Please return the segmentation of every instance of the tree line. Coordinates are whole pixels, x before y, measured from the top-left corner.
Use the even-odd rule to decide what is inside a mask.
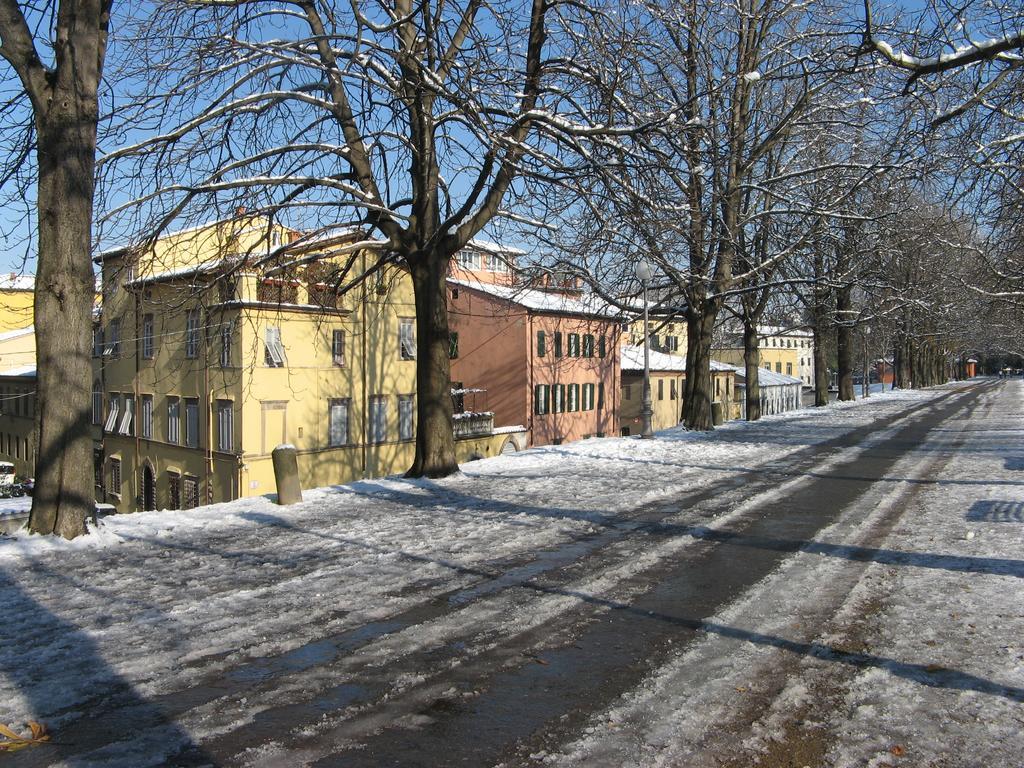
[[[34,532],[80,535],[93,504],[90,409],[93,248],[100,242],[131,243],[137,258],[167,229],[245,210],[309,234],[271,255],[283,268],[310,240],[341,225],[357,228],[368,273],[399,263],[413,279],[417,327],[417,434],[412,476],[442,476],[455,471],[444,280],[451,257],[481,232],[536,245],[537,269],[569,271],[625,313],[636,309],[638,260],[653,264],[655,301],[684,317],[688,334],[684,423],[691,429],[711,429],[711,351],[716,328],[726,316],[741,328],[747,352],[748,418],[758,418],[756,327],[767,320],[813,330],[819,405],[827,400],[826,370],[835,359],[841,398],[850,398],[857,346],[893,358],[901,386],[924,386],[944,379],[952,360],[984,344],[1011,344],[1019,334],[1021,170],[1020,90],[1022,9],[1007,1],[925,6],[911,24],[894,9],[792,0],[665,0],[638,3],[615,0],[373,0],[170,0],[145,4],[76,0],[44,4],[0,0],[0,57],[6,63],[0,129],[7,151],[0,178],[7,213],[7,243],[36,261],[38,483],[29,525]],[[354,260],[328,277],[341,292],[365,281]],[[1006,336],[994,337],[986,318],[997,318]]]

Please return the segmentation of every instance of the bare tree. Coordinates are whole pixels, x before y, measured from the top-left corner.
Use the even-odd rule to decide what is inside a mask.
[[[90,430],[91,324],[94,290],[91,255],[97,126],[99,117],[98,96],[106,50],[112,0],[62,0],[55,6],[4,0],[0,4],[0,55],[9,67],[7,78],[15,77],[21,91],[14,103],[29,116],[24,123],[4,126],[28,129],[3,178],[9,182],[20,171],[16,166],[34,150],[37,177],[36,206],[38,245],[34,310],[37,354],[37,480],[28,527],[35,533],[57,533],[69,539],[84,533],[86,516],[93,509],[92,447]],[[3,116],[12,120],[20,117],[9,102]]]
[[[133,205],[112,210],[110,219],[134,237],[160,231],[169,221],[245,205],[252,214],[267,214],[318,235],[329,228],[347,224],[365,233],[357,247],[378,254],[372,264],[396,262],[409,271],[415,293],[417,332],[417,452],[410,476],[443,476],[456,470],[451,410],[446,279],[451,258],[479,232],[502,217],[526,219],[534,184],[556,180],[568,169],[567,152],[586,159],[584,143],[601,141],[616,131],[591,110],[586,92],[601,74],[584,65],[590,54],[580,31],[591,10],[580,4],[536,0],[523,4],[489,4],[474,0],[459,2],[355,2],[342,8],[329,0],[233,1],[180,0],[166,3],[161,33],[139,52],[140,71],[153,87],[125,111],[150,115],[159,133],[111,153],[104,161],[111,179],[146,179],[147,185],[136,185]],[[301,241],[274,251],[273,258],[285,258]],[[181,59],[197,62],[182,72]]]

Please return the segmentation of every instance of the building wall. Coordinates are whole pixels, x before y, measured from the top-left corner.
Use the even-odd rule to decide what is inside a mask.
[[[34,367],[36,358],[35,351],[36,350],[34,330],[32,327],[6,331],[0,334],[0,372]]]
[[[797,375],[801,368],[800,363],[800,355],[801,351],[795,348],[774,348],[770,347],[758,349],[758,367],[767,368],[775,372],[800,378],[806,383],[813,384],[813,374],[808,382],[807,378]],[[728,348],[724,349],[715,349],[712,356],[717,360],[732,365],[741,366],[745,365],[744,356],[744,350],[740,348]]]
[[[35,392],[36,381],[34,376],[0,376],[0,460],[14,463],[16,476],[34,476],[37,445],[35,435],[35,424],[34,420],[36,403]]]
[[[618,434],[619,380],[619,346],[614,343],[618,336],[618,324],[610,320],[559,315],[533,314],[530,329],[530,385],[529,390],[532,445],[542,445],[572,441],[592,436]],[[595,386],[595,400],[593,409],[555,412],[553,408],[546,414],[537,414],[537,386],[565,386],[567,394],[571,385],[580,387],[580,402],[584,383]],[[594,337],[594,357],[583,356],[583,338],[586,334]],[[574,334],[580,337],[580,356],[570,355],[570,336]],[[540,331],[545,334],[545,355],[538,355],[537,335]],[[561,355],[556,355],[555,334],[561,334]],[[599,357],[600,337],[605,339],[605,357]],[[553,393],[548,400],[554,405]]]
[[[450,293],[450,319],[452,327],[459,335],[459,355],[452,365],[452,378],[467,388],[487,389],[487,409],[495,412],[495,426],[522,424],[528,428],[529,445],[543,445],[581,439],[585,437],[616,434],[618,390],[616,372],[618,368],[618,324],[607,319],[533,312],[513,303],[461,285],[456,298]],[[539,414],[535,397],[537,386],[548,387],[549,406],[554,403],[551,387],[565,386],[567,407],[559,412],[549,407],[547,413]],[[583,385],[594,385],[593,408],[583,409]],[[568,410],[569,388],[572,384],[579,388],[576,410]],[[579,335],[579,353],[569,355],[569,334]],[[584,338],[588,335],[594,338],[593,356],[584,356]],[[538,354],[538,333],[544,333],[544,355]],[[599,357],[599,340],[604,335],[605,357]],[[556,334],[560,334],[561,354],[556,355]]]
[[[682,372],[663,372],[651,371],[652,418],[652,426],[654,430],[666,429],[677,425],[681,422],[683,384],[685,376]],[[623,371],[621,381],[622,387],[619,416],[620,433],[624,435],[634,435],[642,433],[643,372]]]
[[[7,331],[30,327],[34,324],[34,291],[29,288],[0,288],[0,333]],[[15,279],[18,277],[13,275],[11,279]]]

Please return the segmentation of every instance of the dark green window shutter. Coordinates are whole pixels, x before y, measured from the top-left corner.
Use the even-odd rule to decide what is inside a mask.
[[[545,332],[541,330],[542,331],[537,331],[537,356],[541,357],[545,356],[546,352],[545,341]]]
[[[562,357],[562,333],[556,331],[554,334],[554,357]]]

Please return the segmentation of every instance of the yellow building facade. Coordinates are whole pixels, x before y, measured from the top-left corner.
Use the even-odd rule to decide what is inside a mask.
[[[0,334],[9,331],[31,327],[34,322],[34,278],[30,275],[23,275],[13,273],[0,276]]]
[[[296,233],[243,218],[167,237],[140,258],[127,249],[101,254],[104,302],[94,344],[93,423],[102,429],[102,439],[96,447],[97,497],[121,510],[185,507],[277,492],[270,452],[280,444],[296,447],[301,484],[308,488],[403,472],[413,461],[415,428],[415,313],[411,282],[400,267],[387,267],[373,280],[339,296],[335,269],[348,257],[331,255],[356,241],[357,233],[342,235],[290,255],[287,265],[272,254],[275,247],[296,237]],[[495,454],[512,435],[472,434],[456,443],[458,460]]]

